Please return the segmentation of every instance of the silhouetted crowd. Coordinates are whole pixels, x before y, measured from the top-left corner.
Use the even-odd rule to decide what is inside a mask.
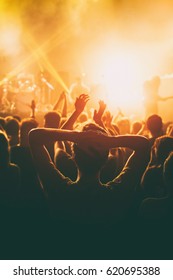
[[[37,117],[37,113],[27,118],[22,118],[18,115],[0,117],[0,187],[1,259],[122,259],[166,259],[171,258],[172,251],[171,242],[172,238],[173,208],[173,122],[163,123],[162,116],[155,114],[148,116],[146,120],[138,120],[134,122],[120,113],[115,116],[112,115],[103,101],[98,102],[99,108],[94,110],[92,115],[88,109],[89,95],[84,93],[76,97],[71,113],[67,114],[67,94],[63,92],[52,110],[45,113],[43,123]],[[63,101],[63,108],[59,109],[59,104]]]

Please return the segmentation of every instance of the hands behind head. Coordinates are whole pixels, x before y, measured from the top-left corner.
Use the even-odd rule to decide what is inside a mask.
[[[80,133],[78,138],[76,141],[77,144],[79,148],[89,155],[91,156],[94,154],[100,154],[104,152],[110,148],[107,139],[108,141],[109,136],[105,133],[103,133],[100,131],[96,131],[88,130],[90,131],[82,132]]]
[[[89,95],[87,94],[81,94],[80,96],[76,98],[75,104],[75,108],[77,112],[82,113],[86,105],[86,104],[89,100]]]

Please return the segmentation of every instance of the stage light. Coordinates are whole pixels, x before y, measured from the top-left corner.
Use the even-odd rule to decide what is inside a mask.
[[[19,53],[21,49],[20,36],[20,29],[18,26],[14,25],[15,26],[9,25],[10,26],[6,25],[7,26],[2,27],[0,31],[0,42],[1,48],[3,51],[4,55],[15,55]]]
[[[92,79],[96,81],[96,84],[100,85],[98,88],[96,95],[97,95],[97,100],[102,99],[105,101],[109,109],[114,113],[119,106],[124,112],[129,114],[129,108],[132,112],[140,110],[142,103],[142,91],[141,93],[142,83],[144,78],[144,74],[143,70],[140,66],[140,62],[138,60],[138,56],[132,51],[127,48],[118,48],[107,46],[109,47],[103,46],[102,51],[101,49],[97,55],[94,51],[90,55],[92,62]]]
[[[140,99],[139,93],[135,93],[136,87],[139,82],[139,70],[138,66],[139,66],[135,58],[133,55],[127,52],[121,52],[111,56],[109,60],[108,58],[107,65],[104,65],[104,72],[105,70],[104,76],[104,80],[108,93],[108,100],[107,100],[110,104],[108,105],[112,106],[112,101],[116,102],[119,107],[126,107],[127,102],[129,107],[130,106],[136,106]]]

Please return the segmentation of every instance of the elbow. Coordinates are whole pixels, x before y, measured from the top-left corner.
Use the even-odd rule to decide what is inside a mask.
[[[38,139],[39,129],[37,128],[33,129],[29,132],[29,142],[30,146],[36,145],[38,141]]]
[[[150,151],[150,144],[148,138],[147,138],[143,136],[139,136],[141,141],[140,140],[139,149],[142,150],[144,153],[146,150],[146,153]]]

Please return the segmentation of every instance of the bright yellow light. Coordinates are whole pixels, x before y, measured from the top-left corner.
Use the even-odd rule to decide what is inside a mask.
[[[110,53],[110,58],[107,58],[107,63],[104,63],[104,82],[107,89],[108,93],[107,92],[109,106],[113,107],[115,103],[120,107],[132,106],[132,107],[137,105],[141,99],[139,92],[137,92],[139,84],[139,65],[131,53],[120,52],[113,56]]]
[[[49,61],[47,57],[47,53],[53,48],[54,48],[69,36],[64,30],[66,30],[71,27],[67,25],[65,25],[60,31],[53,33],[53,35],[42,44],[39,46],[32,37],[30,33],[29,32],[25,32],[25,41],[30,51],[30,55],[29,55],[11,71],[8,73],[7,77],[10,78],[22,71],[28,66],[35,61],[36,61],[38,65],[40,70],[43,71],[43,65],[44,65],[46,69],[50,72],[57,82],[59,82],[66,91],[66,92],[70,91],[56,70]],[[8,32],[4,32],[5,39],[4,41],[8,40],[9,33],[9,29]],[[2,85],[4,81],[2,80],[1,79],[0,84],[1,85]],[[64,36],[61,35],[65,33],[66,35]],[[10,40],[9,43],[11,43]]]
[[[141,90],[144,77],[144,74],[137,57],[136,54],[127,48],[122,49],[110,47],[109,48],[103,47],[100,53],[94,54],[93,59],[93,65],[92,74],[94,78],[95,72],[101,78],[97,79],[97,84],[102,84],[103,91],[99,91],[98,99],[103,99],[106,103],[109,109],[114,113],[119,106],[124,112],[129,112],[129,108],[133,112],[139,109],[142,105],[142,90]]]
[[[6,25],[1,29],[0,36],[0,40],[1,48],[2,48],[5,55],[13,55],[17,54],[20,50],[21,46],[20,45],[20,30],[18,26]]]
[[[38,47],[37,43],[34,40],[30,34],[28,32],[27,37],[24,38],[28,40],[27,41],[28,47],[29,47],[31,52],[37,61],[37,62],[42,61],[46,68],[50,73],[55,78],[57,82],[59,82],[66,91],[67,93],[69,90],[68,88],[56,70],[51,63],[50,63],[45,51],[41,48],[43,47]]]

